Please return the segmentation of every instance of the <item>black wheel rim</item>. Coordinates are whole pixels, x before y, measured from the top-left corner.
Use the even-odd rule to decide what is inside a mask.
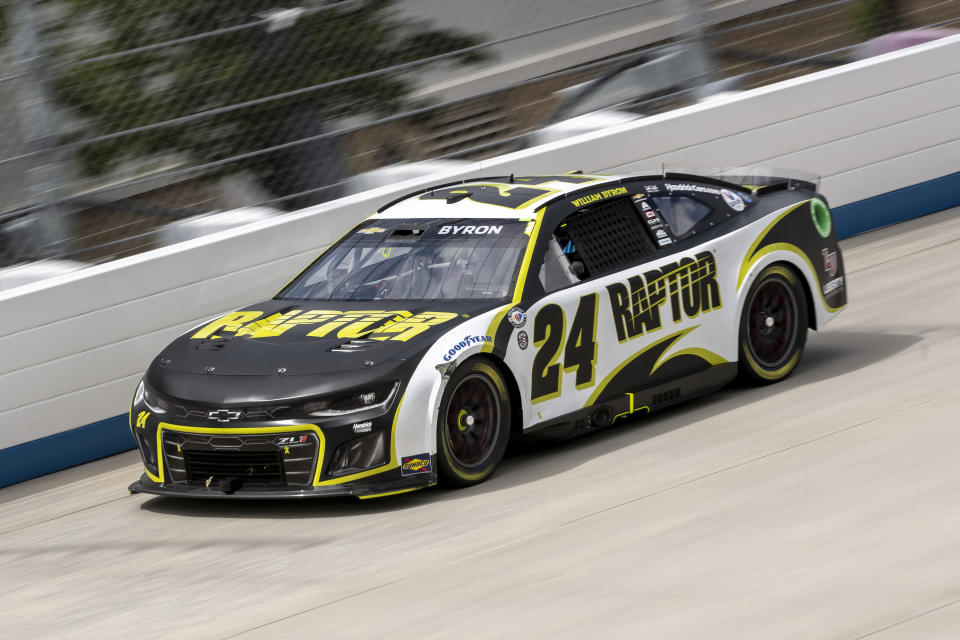
[[[470,374],[458,382],[451,394],[447,407],[445,423],[445,434],[449,450],[456,463],[465,468],[475,468],[483,465],[492,453],[501,427],[501,422],[499,397],[491,381],[485,376],[478,374]]]
[[[791,357],[795,347],[797,336],[797,301],[792,287],[779,278],[772,278],[762,283],[756,290],[750,302],[748,313],[747,340],[751,354],[762,367],[772,369],[780,367]]]

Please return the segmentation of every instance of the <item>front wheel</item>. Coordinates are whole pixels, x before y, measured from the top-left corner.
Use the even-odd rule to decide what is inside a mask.
[[[438,424],[438,469],[442,480],[457,486],[469,486],[483,481],[491,476],[505,453],[510,432],[510,419],[509,396],[504,379],[495,366],[480,359],[472,359],[456,369],[448,383],[441,402]]]
[[[806,341],[808,322],[808,313],[803,286],[797,274],[791,268],[781,265],[773,265],[764,269],[750,288],[741,315],[739,334],[739,372],[742,379],[753,384],[769,384],[787,378],[800,361]]]

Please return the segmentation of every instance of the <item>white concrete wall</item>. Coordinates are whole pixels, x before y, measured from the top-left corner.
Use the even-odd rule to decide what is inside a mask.
[[[822,189],[836,206],[960,171],[960,36],[751,91],[722,104],[699,105],[607,130],[485,161],[463,171],[359,194],[266,222],[254,224],[0,293],[0,449],[125,413],[138,378],[156,352],[178,334],[212,315],[271,296],[328,244],[389,199],[427,183],[475,175],[564,172],[570,170],[629,172],[671,161],[688,165],[766,165],[792,168],[823,175]]]

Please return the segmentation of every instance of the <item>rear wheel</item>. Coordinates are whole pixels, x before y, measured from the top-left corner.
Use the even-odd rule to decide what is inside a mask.
[[[808,322],[808,313],[803,286],[797,274],[791,268],[781,265],[773,265],[764,269],[750,288],[741,315],[739,333],[739,370],[741,378],[753,384],[768,384],[779,381],[789,376],[800,361],[806,341]]]
[[[491,476],[504,455],[510,433],[510,418],[509,395],[504,379],[495,366],[480,359],[472,359],[457,368],[446,386],[441,403],[438,424],[438,469],[442,480],[454,485],[467,486],[481,482]]]

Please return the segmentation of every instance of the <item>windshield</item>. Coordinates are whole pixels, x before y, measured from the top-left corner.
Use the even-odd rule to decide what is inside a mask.
[[[512,294],[521,260],[529,239],[525,232],[529,221],[502,219],[489,220],[479,219],[373,219],[366,222],[321,256],[278,295],[278,299],[337,300],[382,300],[501,299]]]

